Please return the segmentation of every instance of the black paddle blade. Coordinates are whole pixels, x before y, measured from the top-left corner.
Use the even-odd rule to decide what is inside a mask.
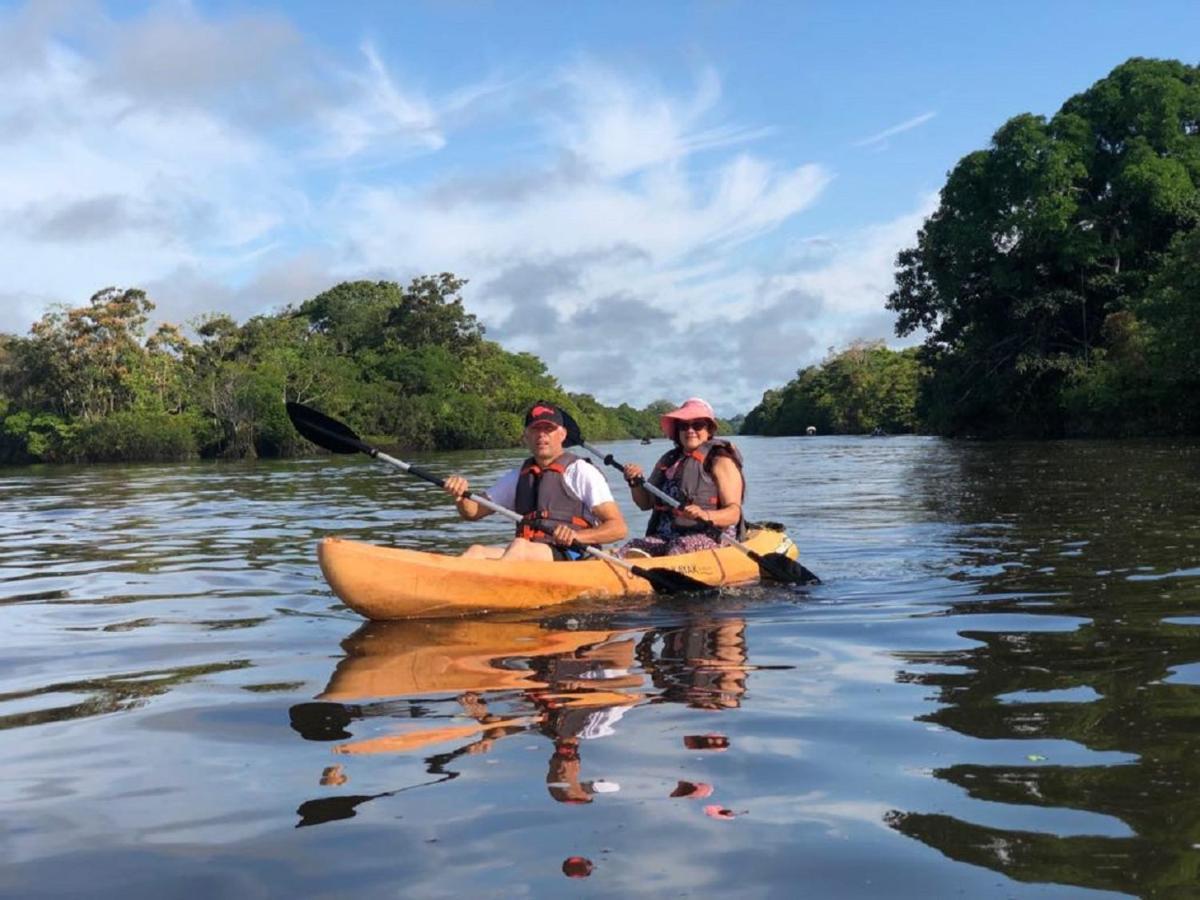
[[[780,582],[798,584],[817,584],[821,583],[817,576],[801,564],[782,553],[771,553],[764,555],[756,553],[750,553],[751,557],[757,562],[764,577]]]
[[[666,568],[657,568],[649,569],[634,565],[631,570],[634,574],[648,581],[656,593],[663,594],[668,594],[702,592],[712,592],[712,586],[679,572]]]
[[[299,433],[308,440],[321,447],[334,453],[354,453],[358,452],[371,453],[371,448],[364,444],[355,432],[343,423],[302,404],[294,402],[287,402],[286,408],[289,418]]]
[[[580,427],[574,418],[568,413],[560,407],[557,407],[562,415],[564,426],[567,432],[567,437],[563,444],[564,448],[583,444],[585,439],[583,438]]]

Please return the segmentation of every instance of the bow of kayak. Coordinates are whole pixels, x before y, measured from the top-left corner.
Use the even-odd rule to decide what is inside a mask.
[[[637,596],[652,593],[650,582],[606,561],[595,559],[566,562],[469,559],[422,551],[393,548],[328,537],[319,543],[318,556],[322,572],[337,596],[350,608],[371,620],[457,616],[488,611],[547,607],[581,598]],[[739,549],[729,546],[676,556],[636,560],[640,567],[673,569],[714,587],[757,581],[759,577],[758,565]],[[759,554],[782,553],[795,560],[799,551],[784,532],[761,527],[749,533],[744,543]]]

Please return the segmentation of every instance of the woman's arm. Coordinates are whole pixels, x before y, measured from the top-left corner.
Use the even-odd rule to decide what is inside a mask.
[[[631,463],[623,466],[623,472],[626,482],[630,488],[632,500],[640,510],[650,510],[653,505],[653,497],[645,488],[642,481],[644,477],[643,470],[636,464]]]

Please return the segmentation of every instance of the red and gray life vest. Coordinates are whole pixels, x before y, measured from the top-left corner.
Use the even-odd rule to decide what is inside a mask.
[[[742,455],[732,443],[722,438],[712,438],[688,454],[678,445],[663,455],[655,465],[649,482],[686,506],[692,502],[704,510],[715,510],[720,508],[719,490],[711,468],[721,455],[730,458],[741,472],[743,465]],[[672,508],[656,499],[646,532],[647,536],[679,535],[707,531],[709,526],[700,523],[690,526],[682,526],[675,521]],[[740,517],[737,526],[737,538],[744,538],[746,531],[744,517]],[[740,500],[744,501],[745,482]]]
[[[567,490],[563,478],[566,468],[581,458],[565,451],[549,465],[540,467],[532,457],[523,462],[518,479],[514,507],[527,520],[517,524],[516,535],[536,542],[551,543],[552,537],[532,527],[534,522],[550,526],[565,524],[576,530],[591,527],[595,522],[585,504]]]

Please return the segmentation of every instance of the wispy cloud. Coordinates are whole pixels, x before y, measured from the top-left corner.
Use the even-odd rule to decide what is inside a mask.
[[[860,147],[866,147],[880,144],[894,136],[921,126],[935,117],[937,112],[929,111],[881,131],[868,137],[854,142],[851,146]]]
[[[847,337],[883,337],[889,326],[881,307],[895,253],[912,240],[924,209],[863,233],[837,234],[816,254],[811,247],[789,251],[788,229],[824,195],[835,174],[823,165],[754,153],[777,123],[740,122],[723,106],[720,73],[702,66],[689,84],[668,87],[653,75],[587,58],[508,81],[489,76],[431,88],[416,83],[389,61],[396,49],[367,42],[336,60],[280,16],[214,17],[185,4],[157,6],[143,16],[90,23],[84,36],[62,32],[75,20],[29,21],[0,12],[0,45],[28,62],[11,72],[0,102],[0,122],[23,122],[0,140],[0,258],[12,261],[0,307],[0,331],[23,332],[48,302],[80,303],[105,284],[148,288],[162,318],[179,322],[209,310],[241,318],[306,298],[341,280],[454,272],[470,279],[465,295],[469,307],[507,348],[537,352],[566,386],[615,404],[700,392],[726,413],[738,412]],[[694,384],[679,384],[679,359],[720,359],[719,371]],[[159,46],[180,58],[153,84]],[[884,132],[874,140],[926,122],[932,113]]]

